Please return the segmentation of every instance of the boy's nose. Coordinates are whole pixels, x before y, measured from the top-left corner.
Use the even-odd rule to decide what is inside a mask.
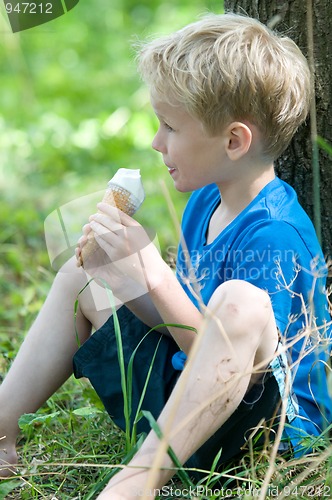
[[[152,142],[152,148],[157,151],[161,153],[165,153],[165,146],[163,141],[162,141],[160,136],[160,132],[158,131],[154,137],[153,141]]]

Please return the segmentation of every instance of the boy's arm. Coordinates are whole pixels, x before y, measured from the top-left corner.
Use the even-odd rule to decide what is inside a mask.
[[[114,208],[102,203],[97,206],[102,212],[90,217],[90,228],[94,231],[98,243],[103,251],[100,255],[96,251],[91,260],[91,266],[88,270],[89,274],[98,278],[102,277],[104,282],[108,283],[114,294],[136,315],[149,326],[153,327],[161,323],[170,324],[180,324],[199,330],[203,316],[188,297],[172,271],[162,258],[142,226],[135,220]],[[177,327],[167,326],[168,331],[182,350],[188,354],[195,337],[194,331]],[[84,236],[79,243],[81,247],[85,244]]]

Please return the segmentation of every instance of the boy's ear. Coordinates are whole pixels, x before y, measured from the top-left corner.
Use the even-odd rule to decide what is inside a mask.
[[[239,159],[247,153],[251,145],[252,141],[252,131],[247,125],[242,122],[232,122],[227,128],[227,137],[226,152],[229,158],[234,161]]]

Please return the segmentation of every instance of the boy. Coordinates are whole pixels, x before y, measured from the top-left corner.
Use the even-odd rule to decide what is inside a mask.
[[[160,344],[142,408],[151,412],[181,463],[207,470],[221,447],[220,464],[239,455],[248,435],[259,425],[268,429],[284,418],[292,424],[285,438],[296,453],[304,452],[300,438],[308,434],[317,435],[331,418],[324,363],[327,357],[329,313],[324,287],[325,265],[312,225],[298,204],[294,190],[275,177],[273,161],[285,148],[307,115],[310,97],[310,74],[304,57],[292,41],[275,35],[257,21],[246,17],[229,15],[210,15],[174,34],[143,46],[139,59],[140,72],[150,88],[152,105],[161,124],[151,146],[161,153],[177,190],[182,192],[193,191],[183,217],[176,277],[164,262],[141,226],[130,217],[104,204],[97,205],[101,213],[92,215],[76,252],[78,257],[89,232],[94,231],[101,250],[95,254],[88,266],[89,274],[108,283],[119,300],[129,286],[137,291],[136,297],[118,310],[126,361],[148,330],[161,323],[186,325],[188,329],[171,326],[149,334],[139,347],[135,360],[133,407],[137,406],[156,344]],[[63,304],[72,304],[87,278],[70,261],[58,275],[48,298],[0,389],[0,435],[6,435],[2,460],[15,461],[16,420],[22,412],[34,411],[70,374],[73,354],[75,375],[89,377],[116,424],[124,427],[123,406],[111,309],[97,309],[87,288],[79,297],[78,329],[82,342],[89,339],[77,352],[72,327],[72,310]],[[138,422],[138,430],[150,432],[129,466],[114,477],[99,499],[154,497],[147,487],[161,488],[174,473],[174,465],[144,418]],[[286,352],[292,356],[291,364],[295,378],[291,390]],[[153,464],[155,468],[152,479],[148,470]],[[98,329],[90,339],[91,325]],[[45,336],[46,325],[51,334]]]

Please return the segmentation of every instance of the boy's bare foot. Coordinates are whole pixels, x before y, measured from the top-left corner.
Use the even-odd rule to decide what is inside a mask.
[[[12,476],[16,473],[15,469],[15,465],[18,461],[17,456],[16,449],[14,445],[7,445],[4,439],[0,439],[0,479]]]

